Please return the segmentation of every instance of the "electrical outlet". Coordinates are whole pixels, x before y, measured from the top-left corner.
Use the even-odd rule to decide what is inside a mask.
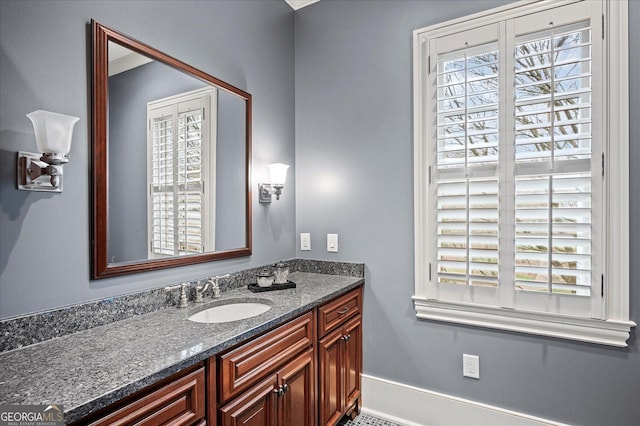
[[[479,356],[473,355],[463,354],[463,376],[465,377],[474,378],[479,380]]]
[[[310,251],[311,249],[311,244],[310,233],[301,233],[300,236],[300,247],[301,251]]]

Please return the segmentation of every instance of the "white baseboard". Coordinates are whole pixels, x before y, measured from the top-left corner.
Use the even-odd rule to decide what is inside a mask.
[[[538,426],[542,425],[565,426],[564,424],[533,416],[445,394],[411,386],[363,374],[362,379],[362,412],[407,426]]]

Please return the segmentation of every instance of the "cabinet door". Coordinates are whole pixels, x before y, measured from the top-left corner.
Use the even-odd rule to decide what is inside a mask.
[[[316,387],[314,353],[313,349],[310,349],[288,364],[278,374],[279,385],[285,390],[280,399],[279,408],[279,426],[315,426],[316,422],[316,408],[315,389]]]
[[[343,330],[337,329],[320,340],[318,345],[319,361],[319,411],[320,425],[336,424],[342,415],[344,397],[343,396],[343,352],[342,344]]]
[[[344,340],[345,355],[344,360],[344,375],[345,408],[349,409],[360,396],[361,392],[362,349],[362,320],[360,315],[344,325],[344,336],[347,336]]]
[[[163,424],[182,425],[193,425],[197,420],[205,418],[205,373],[203,367],[185,376],[178,378],[154,391],[135,399],[131,402],[115,411],[92,422],[87,419],[80,420],[76,424],[101,426],[110,425],[159,425]]]
[[[221,426],[276,426],[276,410],[277,396],[275,392],[277,380],[275,375],[272,375],[249,390],[242,394],[220,409],[220,416]]]

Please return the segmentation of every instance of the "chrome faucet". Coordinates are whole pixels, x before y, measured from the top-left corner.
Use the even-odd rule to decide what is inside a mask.
[[[197,285],[195,289],[195,292],[194,303],[203,303],[203,293],[208,289],[210,285],[213,285],[213,282],[209,278],[204,285]]]
[[[180,288],[180,293],[178,302],[176,306],[179,308],[186,308],[188,305],[188,290],[190,286],[189,283],[184,282],[179,285],[167,287],[165,287],[165,291],[171,291],[175,289]]]

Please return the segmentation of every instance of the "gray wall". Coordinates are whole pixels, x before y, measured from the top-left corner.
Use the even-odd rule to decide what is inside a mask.
[[[224,1],[86,1],[0,1],[0,319],[166,285],[219,273],[239,270],[294,256],[295,179],[290,179],[281,200],[265,208],[257,203],[257,191],[253,189],[253,256],[98,281],[90,281],[90,196],[90,105],[89,34],[87,24],[92,18],[253,94],[253,188],[267,176],[266,164],[274,162],[294,163],[294,12],[281,0],[252,2]],[[15,160],[17,150],[36,151],[33,129],[25,114],[37,108],[79,116],[81,120],[75,127],[69,163],[65,167],[64,193],[56,194],[16,191]]]
[[[312,251],[297,254],[309,258],[365,261],[367,268],[364,323],[364,371],[368,374],[572,424],[607,425],[637,425],[640,420],[640,359],[636,328],[626,350],[484,329],[416,320],[411,299],[414,290],[413,259],[412,86],[412,30],[504,4],[500,1],[322,1],[296,12],[296,231],[312,233]],[[640,57],[640,29],[634,24],[631,28],[631,163],[640,163],[640,125],[636,118],[640,116]],[[640,324],[639,261],[631,264],[631,318]],[[462,352],[480,355],[480,381],[462,378]],[[640,259],[640,223],[634,221],[631,226],[631,260]],[[327,233],[338,232],[340,253],[326,253]],[[631,195],[631,218],[640,215],[640,194],[635,190]],[[630,1],[630,23],[640,22],[640,2]],[[631,169],[631,188],[639,188],[640,172],[637,167]]]
[[[246,202],[244,195],[244,190],[245,169],[244,165],[245,153],[245,102],[241,99],[219,90],[218,95],[218,109],[216,163],[216,211],[215,246],[216,250],[226,250],[244,246],[245,240],[245,227],[244,214]]]

